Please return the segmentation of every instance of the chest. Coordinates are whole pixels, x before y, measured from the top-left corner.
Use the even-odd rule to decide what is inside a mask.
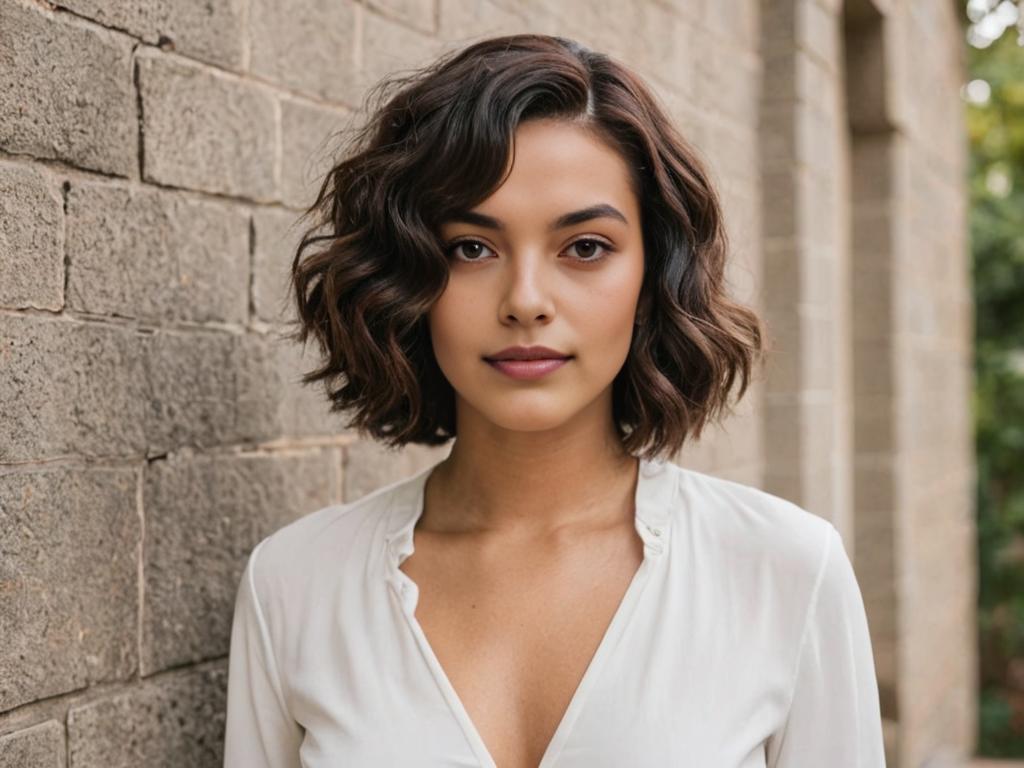
[[[416,552],[402,563],[401,569],[417,584],[419,595],[414,615],[475,730],[500,768],[537,767],[559,727],[643,559],[642,541],[625,528],[596,537],[585,545],[557,551],[527,548],[483,565],[465,553],[425,536],[418,538]]]
[[[301,765],[322,768],[339,764],[474,767],[612,768],[681,765],[764,768],[764,742],[785,717],[800,617],[762,609],[764,580],[736,583],[747,570],[700,560],[675,542],[675,561],[654,554],[645,561],[619,607],[612,606],[627,577],[630,548],[592,542],[581,555],[552,559],[519,553],[500,567],[472,568],[469,553],[440,549],[438,567],[429,562],[431,547],[418,536],[416,552],[401,564],[419,588],[408,590],[408,579],[380,579],[369,586],[353,575],[317,578],[289,618],[290,632],[274,632],[289,709],[305,731]],[[618,611],[597,642],[598,628],[613,610]]]

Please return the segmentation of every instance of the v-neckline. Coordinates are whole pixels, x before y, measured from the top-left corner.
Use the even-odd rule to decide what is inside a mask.
[[[635,528],[643,541],[643,559],[632,577],[609,622],[542,755],[538,768],[553,768],[585,703],[590,690],[600,676],[637,606],[657,557],[665,551],[669,518],[663,481],[656,489],[657,477],[666,471],[666,462],[640,459],[634,501]],[[414,551],[414,527],[423,512],[425,485],[436,464],[410,478],[408,488],[411,492],[400,529],[389,536],[389,544],[394,536],[399,545],[390,562],[390,581],[397,591],[407,623],[414,636],[425,662],[478,760],[483,768],[497,768],[497,764],[440,661],[415,614],[419,593],[418,584],[397,566]]]

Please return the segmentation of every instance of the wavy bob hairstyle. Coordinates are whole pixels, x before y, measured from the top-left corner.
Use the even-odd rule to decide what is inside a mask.
[[[446,288],[449,265],[439,234],[441,221],[486,199],[502,182],[518,124],[535,118],[562,118],[593,132],[622,154],[630,168],[641,209],[645,266],[632,343],[626,362],[613,381],[613,418],[625,451],[650,458],[678,451],[691,433],[696,439],[707,421],[727,411],[734,381],[741,383],[737,401],[745,392],[762,349],[763,329],[756,314],[726,297],[724,271],[727,248],[719,200],[696,153],[679,134],[641,79],[611,58],[560,36],[518,34],[487,39],[445,54],[431,64],[378,82],[367,95],[369,119],[354,133],[342,158],[326,175],[316,199],[299,220],[311,219],[292,260],[290,288],[298,305],[298,330],[288,336],[304,343],[313,334],[322,353],[322,366],[303,375],[302,384],[323,381],[334,412],[350,412],[348,425],[393,449],[408,444],[440,445],[456,436],[455,393],[435,360],[425,314]]]

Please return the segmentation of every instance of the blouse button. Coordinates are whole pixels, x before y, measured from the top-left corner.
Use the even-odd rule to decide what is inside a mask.
[[[652,534],[653,532],[654,536],[659,537],[662,535],[662,531],[658,528],[654,528],[653,530],[652,528]]]

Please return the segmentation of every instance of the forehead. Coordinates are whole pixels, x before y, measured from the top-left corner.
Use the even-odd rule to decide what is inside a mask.
[[[594,202],[607,202],[626,213],[631,223],[635,221],[638,204],[631,183],[630,171],[625,158],[614,148],[591,131],[566,121],[545,119],[528,121],[517,127],[506,180],[474,210],[498,213],[497,209],[512,210],[526,214],[536,212],[546,219],[552,214]]]

